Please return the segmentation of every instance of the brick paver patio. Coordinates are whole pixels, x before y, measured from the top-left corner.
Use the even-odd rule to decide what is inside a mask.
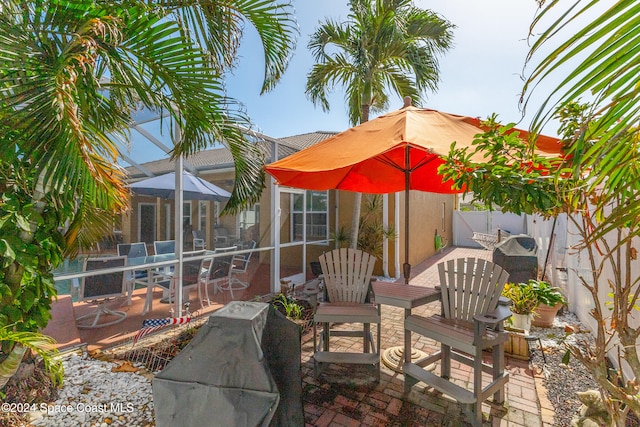
[[[306,426],[467,426],[458,403],[418,383],[406,397],[403,393],[404,385],[403,375],[392,370],[381,364],[380,384],[374,383],[372,367],[362,367],[331,365],[317,378],[313,375],[313,339],[310,335],[303,343],[302,354],[303,396]],[[547,399],[539,378],[534,378],[527,361],[507,357],[506,366],[510,374],[510,380],[506,387],[506,402],[504,407],[494,408],[485,403],[483,407],[487,426],[547,427],[553,425],[553,407]],[[58,338],[63,347],[83,342],[89,350],[109,347],[134,335],[138,329],[142,318],[139,314],[145,296],[135,294],[132,306],[119,307],[130,314],[125,321],[117,325],[83,332],[67,339],[60,335],[61,330],[69,329],[69,319],[55,315],[48,332]],[[470,256],[491,259],[492,252],[483,250],[451,247],[413,267],[411,285],[430,287],[437,285],[437,270],[435,266],[440,260]],[[404,342],[403,318],[405,312],[398,307],[382,306],[382,351],[390,347],[402,346]],[[332,340],[332,351],[361,351],[362,340],[341,338]],[[452,367],[452,377],[461,385],[470,384],[470,369],[454,363]],[[413,334],[413,348],[430,353],[436,350],[436,343]],[[413,309],[416,314],[429,315],[439,311],[438,303],[432,303]],[[149,313],[147,317],[167,317],[167,305],[155,304],[153,313]],[[223,306],[226,301],[221,300],[202,311],[205,315]],[[68,312],[72,321],[74,311],[82,308],[71,309],[71,303],[68,297],[66,311],[61,307],[60,312]]]
[[[407,396],[403,395],[404,383],[403,375],[392,370],[381,364],[381,381],[377,385],[373,380],[373,367],[365,366],[331,365],[315,379],[313,367],[313,343],[310,336],[303,344],[302,357],[305,419],[307,426],[455,426],[468,425],[458,403],[419,382]],[[553,410],[541,388],[541,381],[536,382],[527,361],[507,357],[506,364],[510,379],[506,387],[506,401],[504,407],[493,407],[486,402],[483,406],[486,426],[523,426],[528,427],[551,426],[553,422]],[[435,286],[437,282],[437,270],[435,266],[440,260],[470,256],[491,259],[491,251],[464,248],[448,248],[438,255],[427,260],[413,268],[410,284],[420,286]],[[390,347],[403,345],[404,335],[403,325],[404,311],[398,307],[382,306],[382,351]],[[332,351],[361,351],[362,340],[344,338],[332,339]],[[452,376],[459,385],[470,385],[471,373],[469,368],[454,362],[452,366]],[[414,348],[430,353],[436,350],[436,343],[413,334],[412,339]],[[414,313],[428,316],[439,311],[438,303],[432,303],[413,309]],[[538,398],[538,390],[543,398]]]

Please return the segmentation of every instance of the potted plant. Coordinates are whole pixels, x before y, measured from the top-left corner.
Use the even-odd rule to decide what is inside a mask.
[[[550,327],[553,323],[554,318],[559,310],[566,302],[564,295],[560,292],[559,288],[551,286],[548,282],[540,280],[530,280],[538,300],[539,304],[535,311],[532,323],[534,326],[543,327]]]
[[[510,308],[512,312],[511,325],[515,328],[527,331],[530,329],[534,311],[538,305],[539,301],[532,283],[506,283],[502,292],[502,296],[509,298],[512,303]]]
[[[310,330],[312,314],[312,309],[308,302],[304,301],[298,301],[292,297],[286,295],[281,293],[273,298],[272,303],[275,308],[283,314],[291,321],[297,324],[300,328],[303,335]]]

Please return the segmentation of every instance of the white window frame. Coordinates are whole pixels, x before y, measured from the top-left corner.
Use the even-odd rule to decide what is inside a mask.
[[[290,230],[292,241],[299,241],[305,239],[308,241],[327,241],[329,238],[329,195],[328,191],[322,191],[306,190],[306,194],[303,195],[303,202],[304,206],[302,211],[293,209],[295,208],[294,197],[291,198],[291,228]],[[327,199],[326,210],[323,211],[307,210],[306,203],[307,199],[313,201],[313,193],[324,193]],[[325,234],[322,236],[311,233],[309,233],[309,228],[316,226],[321,226],[321,224],[312,225],[310,221],[311,215],[318,214],[325,214],[326,223],[322,225],[325,229]],[[295,219],[298,214],[307,216],[303,220],[302,225],[307,227],[307,232],[302,234],[299,240],[297,238],[295,230],[297,224]]]
[[[167,203],[165,205],[165,240],[169,240],[171,235],[172,219],[172,212],[173,210],[171,204]]]
[[[206,231],[207,219],[207,213],[209,204],[206,200],[201,200],[200,202],[199,200],[198,213],[198,230],[202,231]]]
[[[183,228],[185,224],[185,220],[187,220],[186,226],[187,225],[192,226],[192,202],[190,201],[184,201],[183,204],[183,213],[182,222]]]

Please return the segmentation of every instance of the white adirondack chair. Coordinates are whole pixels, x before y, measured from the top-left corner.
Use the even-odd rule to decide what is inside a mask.
[[[316,375],[318,375],[323,363],[366,364],[370,364],[376,367],[378,381],[380,366],[380,314],[379,305],[367,302],[370,291],[370,283],[376,259],[371,255],[360,250],[341,248],[323,254],[319,259],[321,265],[326,294],[328,302],[319,303],[314,316],[314,364]],[[343,352],[330,352],[330,336],[363,337],[363,353]],[[331,323],[363,323],[363,330],[335,330],[330,328]],[[377,340],[374,342],[370,327],[371,322],[377,324]],[[319,322],[324,325],[318,344],[316,327]]]
[[[441,262],[438,266],[440,278],[442,314],[428,317],[412,315],[405,319],[405,329],[417,333],[441,343],[441,350],[416,363],[406,363],[402,366],[405,377],[405,392],[409,392],[412,385],[420,381],[447,395],[454,397],[464,408],[474,426],[482,426],[482,402],[492,395],[495,403],[501,404],[504,400],[504,386],[508,380],[508,373],[504,371],[504,343],[508,338],[508,333],[504,331],[503,322],[512,315],[507,304],[499,304],[502,289],[509,276],[501,267],[488,261],[472,258],[466,258]],[[449,381],[451,366],[451,359],[472,366],[474,376],[473,391]],[[484,364],[481,353],[488,348],[492,349],[492,365]],[[441,361],[440,367],[441,377],[424,368],[439,360]],[[482,378],[483,371],[493,374],[490,383],[483,387]]]

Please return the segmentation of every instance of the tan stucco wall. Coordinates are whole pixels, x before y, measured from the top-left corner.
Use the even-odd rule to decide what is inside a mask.
[[[410,239],[409,262],[414,265],[435,254],[434,238],[436,228],[440,235],[444,236],[447,242],[452,242],[452,213],[456,196],[448,194],[439,194],[415,191],[410,191],[409,221],[410,227]],[[399,239],[400,247],[400,268],[399,275],[402,275],[402,265],[405,259],[404,250],[405,245],[404,218],[405,207],[404,200],[404,191],[400,195],[400,218],[394,218],[395,202],[395,194],[389,194],[388,201],[389,224],[394,226]],[[347,230],[351,230],[351,222],[355,193],[351,192],[341,191],[338,196],[339,216],[339,225],[344,226]],[[395,255],[395,241],[388,241],[389,273],[392,277],[396,275],[394,263]],[[381,275],[383,271],[381,259],[376,264],[374,274]],[[444,203],[444,229],[442,217]]]
[[[452,213],[456,196],[414,191],[410,191],[409,223],[410,227],[409,235],[410,251],[409,262],[414,265],[436,253],[434,240],[436,229],[448,242],[452,242]],[[401,238],[401,265],[404,260],[404,241],[406,237],[404,231],[404,195],[401,195],[401,228],[400,232]]]
[[[152,197],[138,196],[134,194],[131,201],[131,210],[127,214],[123,216],[122,224],[123,242],[136,242],[138,239],[138,222],[140,203],[156,204],[156,240],[168,240],[173,238],[175,226],[173,218],[174,206],[174,201],[171,199],[166,200]],[[231,191],[233,186],[233,172],[224,172],[224,173],[201,175],[202,178],[226,190]],[[214,241],[215,237],[214,222],[212,214],[213,210],[213,202],[208,202],[209,218],[206,229],[206,241],[207,247],[211,248],[215,247]],[[220,224],[229,230],[230,235],[235,235],[236,231],[236,223],[235,216],[220,217]],[[194,229],[198,229],[199,213],[199,201],[191,200],[191,224]],[[167,234],[166,225],[166,205],[170,205],[171,215],[170,230]],[[191,248],[193,237],[190,232],[184,236],[186,249]],[[221,209],[224,208],[224,203],[221,203]],[[151,245],[154,242],[146,242]]]

